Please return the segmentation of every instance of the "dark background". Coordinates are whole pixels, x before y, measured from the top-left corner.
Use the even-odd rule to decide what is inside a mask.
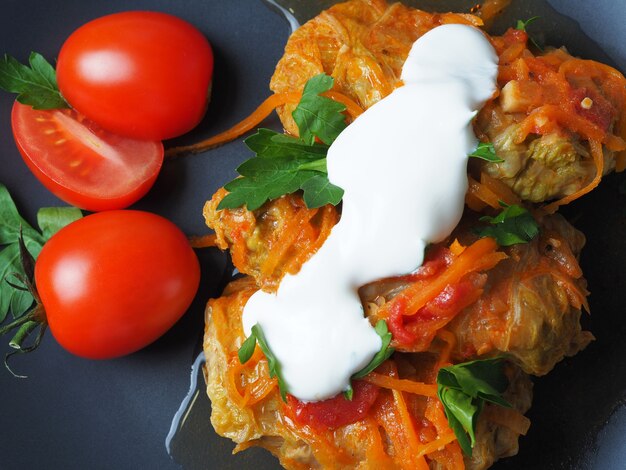
[[[17,380],[0,367],[0,469],[175,469],[181,467],[166,453],[165,439],[174,415],[189,387],[190,368],[199,350],[204,305],[209,297],[218,294],[228,272],[226,256],[213,250],[199,251],[203,272],[202,286],[190,311],[172,330],[151,346],[128,357],[110,361],[89,361],[66,354],[49,335],[36,353],[13,361],[14,370],[30,378]],[[626,179],[620,175],[606,178],[600,189],[568,208],[567,214],[589,238],[581,261],[592,293],[590,300],[593,314],[583,320],[597,338],[584,352],[559,364],[549,376],[535,380],[535,401],[529,415],[533,423],[528,436],[521,439],[520,454],[495,466],[499,469],[585,469],[626,469],[626,411],[622,405],[626,392],[624,300],[626,296],[622,265],[626,260],[626,196],[620,194],[617,187]],[[174,143],[193,142],[220,132],[247,115],[269,92],[267,85],[289,33],[288,23],[260,0],[216,0],[180,1],[131,0],[87,1],[3,0],[0,4],[0,50],[25,61],[32,49],[54,60],[65,38],[77,27],[94,18],[117,11],[141,9],[169,12],[193,23],[208,37],[215,51],[215,70],[212,101],[206,118],[196,130]],[[543,0],[513,0],[513,5],[495,26],[498,31],[517,20],[542,15],[529,29],[538,39],[554,45],[566,44],[572,53],[626,67],[624,19],[626,15],[626,2],[551,0],[554,9]],[[233,177],[236,164],[249,156],[240,140],[203,155],[166,162],[153,190],[134,207],[163,214],[190,235],[207,233],[201,213],[203,204],[219,186]],[[231,457],[232,443],[215,435],[209,424],[209,402],[201,391],[182,431],[172,445],[173,453],[186,469],[217,468],[277,468],[277,462],[263,451],[253,450]],[[33,224],[39,207],[63,204],[42,187],[26,168],[14,145],[10,129],[11,95],[0,93],[0,181],[8,187],[23,215]],[[425,9],[466,11],[475,2],[463,1],[426,0],[411,2]],[[302,20],[309,17],[328,1],[283,0]],[[0,348],[1,355],[9,351],[8,337]],[[278,127],[276,117],[264,125]]]

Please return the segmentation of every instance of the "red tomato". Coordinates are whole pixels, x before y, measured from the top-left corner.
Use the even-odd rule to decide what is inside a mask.
[[[198,287],[200,275],[199,263],[184,234],[173,224],[162,217],[147,212],[129,211],[109,211],[90,215],[63,228],[45,244],[36,262],[35,281],[53,335],[65,349],[79,356],[95,359],[107,359],[131,353],[151,343],[168,330],[184,313],[192,302]]]
[[[352,400],[347,400],[342,393],[330,399],[318,402],[303,403],[292,396],[288,394],[288,405],[291,410],[296,422],[302,425],[308,425],[320,429],[334,429],[338,427],[353,423],[365,417],[378,397],[379,387],[364,381],[357,381],[352,384],[354,392]]]
[[[194,27],[181,19],[163,13],[135,11],[112,14],[96,19],[77,29],[62,46],[57,65],[57,78],[61,93],[74,108],[104,128],[115,133],[148,140],[163,140],[183,134],[196,126],[203,116],[208,102],[213,66],[212,50],[206,38]]]
[[[39,181],[58,197],[70,204],[92,211],[124,208],[138,200],[150,189],[157,177],[162,165],[164,152],[162,142],[140,141],[115,135],[101,129],[73,110],[35,110],[29,106],[15,102],[12,112],[12,129],[17,146],[25,162]]]

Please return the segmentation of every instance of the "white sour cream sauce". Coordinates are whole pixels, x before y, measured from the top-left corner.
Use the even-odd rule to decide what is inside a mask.
[[[461,218],[467,186],[466,168],[468,155],[478,146],[470,123],[477,111],[494,94],[497,71],[497,55],[484,35],[473,27],[461,25],[443,25],[428,32],[414,43],[402,71],[404,85],[366,111],[342,132],[329,149],[327,163],[329,179],[345,190],[341,218],[322,247],[302,267],[298,274],[284,276],[276,295],[257,291],[245,305],[243,317],[244,332],[249,335],[254,324],[259,323],[274,354],[280,363],[283,377],[291,394],[303,401],[320,401],[348,389],[351,375],[365,367],[381,347],[381,340],[365,317],[357,291],[360,286],[378,279],[412,272],[422,264],[426,244],[442,241],[451,233]]]

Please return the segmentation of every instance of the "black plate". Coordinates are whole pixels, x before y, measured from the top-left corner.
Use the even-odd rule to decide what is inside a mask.
[[[209,296],[218,294],[227,265],[225,256],[210,249],[200,253],[203,269],[202,287],[190,311],[171,331],[153,345],[124,359],[97,362],[80,359],[65,353],[50,335],[35,355],[15,359],[14,368],[30,377],[19,381],[0,368],[0,469],[174,469],[180,466],[167,454],[164,443],[172,418],[189,387],[189,371],[196,354],[203,325],[203,307]],[[626,197],[617,190],[624,177],[615,175],[604,180],[600,189],[568,208],[567,214],[589,238],[581,261],[589,282],[593,315],[583,320],[598,339],[576,357],[564,361],[547,377],[535,380],[535,401],[529,415],[533,423],[529,435],[521,440],[520,454],[495,466],[499,469],[553,468],[574,469],[586,468],[615,469],[626,468],[626,409],[622,406],[626,389],[625,351],[626,323],[622,317],[625,285],[621,267],[626,263]],[[4,0],[0,20],[0,48],[24,61],[32,49],[54,59],[64,39],[85,21],[116,11],[146,9],[172,13],[194,23],[213,43],[216,59],[213,98],[207,117],[197,129],[177,142],[192,142],[225,129],[243,117],[269,93],[267,84],[290,31],[287,21],[259,0],[204,0],[168,1],[130,0],[88,1]],[[548,44],[567,45],[571,53],[608,62],[626,70],[625,31],[626,6],[623,2],[574,0],[530,1],[517,0],[495,26],[499,31],[519,17],[542,16],[530,29]],[[153,190],[135,207],[159,213],[176,222],[187,234],[205,233],[201,212],[203,204],[219,186],[234,176],[237,163],[249,156],[241,142],[234,142],[208,154],[166,163]],[[262,450],[252,450],[233,457],[231,443],[214,435],[208,423],[208,402],[200,392],[189,420],[172,450],[185,468],[277,468],[276,461]],[[13,144],[10,128],[11,95],[0,93],[0,182],[7,185],[24,216],[33,223],[38,207],[63,204],[43,188],[28,171]],[[413,3],[429,9],[466,11],[475,2],[427,0]],[[283,0],[295,8],[300,18],[307,18],[327,2]],[[278,127],[276,117],[265,125]],[[0,354],[9,351],[8,346],[1,346]]]

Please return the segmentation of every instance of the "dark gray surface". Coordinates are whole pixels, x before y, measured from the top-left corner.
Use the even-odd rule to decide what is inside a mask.
[[[16,359],[14,367],[31,378],[18,381],[0,369],[0,469],[178,469],[165,451],[164,442],[171,419],[187,391],[191,366],[202,327],[203,305],[222,280],[226,262],[224,256],[208,250],[202,253],[203,286],[189,313],[165,337],[143,351],[119,360],[96,362],[76,358],[62,351],[50,335],[36,354]],[[625,469],[626,419],[624,408],[612,415],[624,400],[626,388],[624,297],[625,286],[622,266],[626,261],[626,196],[619,195],[617,185],[625,179],[622,175],[605,179],[601,188],[567,210],[589,239],[581,261],[589,282],[593,315],[584,319],[586,327],[595,333],[597,341],[579,355],[560,364],[552,374],[536,381],[534,406],[529,413],[533,423],[529,435],[521,440],[520,455],[497,464],[497,469]],[[93,18],[115,11],[138,9],[165,11],[186,19],[198,26],[213,44],[216,58],[213,98],[208,115],[199,128],[178,141],[192,142],[223,130],[244,116],[268,94],[267,84],[288,35],[287,23],[257,0],[142,1],[138,0],[81,1],[3,0],[0,21],[0,50],[24,60],[32,49],[54,58],[64,39],[77,27]],[[611,60],[585,34],[592,36],[617,63],[626,66],[626,51],[619,49],[626,41],[623,20],[626,16],[626,2],[555,0],[550,2],[561,12],[582,22],[582,29],[538,0],[514,0],[514,5],[495,27],[501,29],[517,18],[543,15],[531,29],[549,44],[566,44],[573,53],[601,60]],[[233,176],[235,166],[248,155],[240,141],[206,154],[166,163],[154,189],[136,206],[168,217],[189,234],[205,232],[200,209],[216,188]],[[208,423],[208,405],[201,393],[187,432],[194,437],[177,442],[178,456],[187,468],[276,468],[276,461],[261,450],[252,450],[231,458],[232,444],[215,436]],[[13,98],[0,93],[0,182],[7,184],[21,210],[32,223],[38,207],[59,204],[28,172],[12,142],[9,113]],[[427,0],[412,3],[443,9],[465,8],[476,2]],[[300,10],[307,1],[291,0]],[[0,346],[3,355],[9,346]]]

